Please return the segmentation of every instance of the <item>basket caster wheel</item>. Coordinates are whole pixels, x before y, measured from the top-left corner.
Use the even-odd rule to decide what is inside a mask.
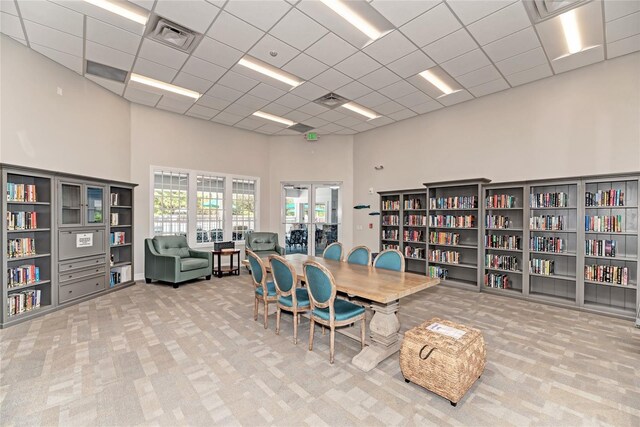
[[[405,378],[404,380],[406,383],[410,383],[410,380]]]
[[[457,402],[454,402],[450,401],[451,406],[455,407],[457,406]]]

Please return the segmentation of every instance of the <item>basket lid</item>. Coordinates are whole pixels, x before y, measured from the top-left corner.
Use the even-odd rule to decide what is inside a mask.
[[[433,318],[406,332],[405,337],[418,339],[428,345],[450,354],[457,354],[463,351],[481,335],[481,331],[450,321],[437,318]]]

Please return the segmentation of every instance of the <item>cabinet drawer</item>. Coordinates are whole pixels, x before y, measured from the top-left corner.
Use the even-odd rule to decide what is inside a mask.
[[[102,275],[70,283],[59,287],[59,303],[64,303],[71,300],[97,292],[101,291],[105,289],[105,279],[104,275]]]
[[[76,270],[59,274],[59,282],[67,282],[98,274],[104,274],[106,270],[106,265],[99,265],[97,266],[80,270]]]
[[[59,264],[59,272],[62,273],[73,270],[85,268],[93,266],[105,265],[107,259],[103,256],[87,259],[79,259],[75,261],[65,262]]]
[[[86,229],[88,230],[62,231],[59,232],[59,259],[61,260],[105,254],[105,229]]]

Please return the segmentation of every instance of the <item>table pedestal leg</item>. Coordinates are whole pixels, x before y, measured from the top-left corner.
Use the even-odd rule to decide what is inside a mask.
[[[363,349],[359,354],[353,357],[352,363],[360,369],[366,372],[371,370],[377,366],[383,360],[399,351],[400,347],[399,333],[400,325],[397,313],[400,303],[396,301],[388,304],[371,303],[370,307],[373,311],[373,315],[369,325],[371,344]]]

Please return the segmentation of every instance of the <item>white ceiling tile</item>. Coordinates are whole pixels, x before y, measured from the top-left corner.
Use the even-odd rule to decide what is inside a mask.
[[[242,105],[235,103],[233,104],[228,106],[224,111],[240,116],[245,117],[252,115],[255,111],[259,110],[259,107],[253,107],[253,108]]]
[[[156,2],[156,0],[127,0],[130,2],[135,4],[148,10],[152,10]]]
[[[547,59],[542,48],[540,47],[496,63],[496,65],[501,72],[506,75],[512,74],[533,68],[539,65],[548,63]]]
[[[636,0],[608,0],[604,2],[604,8],[605,20],[608,22],[622,17],[630,14],[636,12],[640,11],[640,2]]]
[[[28,45],[26,41],[26,40],[21,39],[13,37],[10,37],[11,39],[28,47]]]
[[[358,133],[359,132],[352,129],[346,128],[343,129],[335,132],[334,133],[334,134],[341,135],[353,135]]]
[[[226,12],[222,11],[210,29],[207,33],[208,36],[228,45],[245,52],[263,36],[264,32]]]
[[[125,90],[124,97],[130,101],[141,104],[149,106],[155,106],[162,96],[156,93],[152,93],[146,90],[143,90],[139,88],[128,85]]]
[[[281,105],[276,103],[272,103],[262,108],[261,107],[261,111],[265,112],[279,116],[282,116],[292,111],[292,109],[283,105]],[[262,120],[264,119],[259,119]]]
[[[341,39],[333,33],[329,33],[306,50],[305,53],[326,64],[332,66],[340,62],[346,58],[354,54],[357,50],[353,46]]]
[[[372,59],[362,52],[357,52],[357,53],[346,59],[335,66],[334,68],[352,78],[357,79],[381,67],[379,63]]]
[[[306,82],[288,92],[309,100],[314,100],[326,94],[327,90],[311,82]]]
[[[423,51],[429,55],[429,57],[438,63],[442,63],[446,61],[478,48],[477,44],[471,37],[466,30],[463,28],[424,47]]]
[[[582,51],[575,54],[566,56],[550,62],[555,74],[561,73],[588,65],[603,61],[605,58],[604,47],[601,45],[593,48]]]
[[[182,70],[194,76],[213,82],[217,81],[226,71],[226,69],[214,64],[192,56],[187,61],[183,67]]]
[[[399,28],[406,36],[420,47],[422,47],[435,41],[440,38],[449,34],[461,28],[461,24],[451,12],[444,3],[435,7]]]
[[[271,122],[264,124],[259,128],[256,129],[257,132],[268,134],[272,134],[276,133],[280,131],[284,128],[283,126],[279,126],[273,122]],[[264,120],[266,123],[266,120],[258,118],[258,120]]]
[[[406,109],[386,115],[396,121],[404,120],[408,118],[416,116],[417,114],[409,109]]]
[[[442,104],[439,103],[435,101],[430,101],[425,103],[424,103],[411,107],[411,109],[415,112],[419,114],[423,114],[443,108]]]
[[[85,77],[90,80],[105,88],[114,93],[120,96],[122,96],[125,88],[125,84],[108,79],[103,78],[87,74]]]
[[[287,129],[284,129],[276,133],[279,135],[286,135],[291,136],[296,135],[300,135],[300,132],[295,131]]]
[[[375,0],[370,3],[376,9],[388,20],[398,28],[407,22],[439,4],[442,0],[429,0],[425,1],[405,0]]]
[[[201,93],[201,94],[206,92],[210,89],[213,84],[213,82],[187,73],[183,71],[179,73],[173,81],[172,84],[192,90]],[[173,96],[172,94],[167,96]]]
[[[242,1],[231,1],[226,4],[225,10],[247,22],[265,31],[269,30],[274,24],[284,16],[291,7],[287,2],[279,0],[267,0],[269,1],[260,0],[254,1],[248,0]]]
[[[393,99],[401,97],[407,95],[416,91],[416,87],[407,82],[403,80],[398,82],[384,88],[377,90],[381,93]]]
[[[56,62],[72,70],[81,75],[83,71],[83,62],[82,58],[62,52],[43,46],[33,43],[31,43],[31,48],[36,51],[42,54]]]
[[[18,13],[14,2],[12,1],[0,1],[0,12],[7,13],[18,17]]]
[[[507,89],[510,87],[508,83],[501,77],[497,79],[469,88],[469,90],[475,97],[479,97]]]
[[[337,89],[336,92],[340,95],[349,99],[355,99],[363,96],[372,92],[371,88],[368,87],[357,81],[353,81]]]
[[[317,117],[330,122],[334,122],[340,120],[341,120],[347,117],[346,115],[336,110],[329,110],[317,116]],[[326,126],[328,125],[324,125],[322,126]]]
[[[274,87],[265,83],[260,83],[248,92],[250,94],[269,101],[273,101],[286,93],[285,91]]]
[[[404,109],[405,107],[398,103],[394,101],[389,101],[376,107],[376,111],[379,113],[386,115],[397,112]]]
[[[456,77],[456,80],[461,84],[466,87],[472,87],[480,85],[501,78],[501,75],[493,65],[489,65],[484,67],[466,74],[462,75]]]
[[[150,77],[154,79],[166,82],[171,82],[176,75],[178,70],[138,57],[135,62],[133,69],[133,72],[145,76]]]
[[[311,119],[307,119],[304,123],[315,128],[318,128],[324,126],[329,123],[327,120],[322,119],[318,117],[312,117]]]
[[[459,17],[463,24],[467,25],[499,10],[507,6],[517,0],[489,0],[474,1],[464,0],[447,0],[447,2],[455,14]]]
[[[264,125],[264,123],[260,120],[249,117],[246,118],[236,123],[235,126],[238,127],[249,130],[253,130],[258,128]]]
[[[296,8],[326,28],[332,33],[354,46],[361,48],[370,42],[370,39],[363,33],[337,14],[330,8],[321,2],[316,0],[303,0],[295,6]],[[375,10],[371,9],[368,11],[359,10],[358,12],[364,12],[363,18],[375,18],[369,15],[378,14]]]
[[[332,91],[352,81],[350,78],[334,69],[329,69],[312,79],[311,81],[316,84],[330,91]]]
[[[385,116],[382,116],[375,119],[370,120],[367,122],[371,124],[376,127],[377,127],[389,124],[394,122],[394,120],[390,118]]]
[[[278,104],[286,106],[295,109],[309,102],[307,99],[294,95],[290,93],[287,93],[276,101]]]
[[[207,95],[218,98],[228,101],[232,102],[239,98],[239,97],[243,95],[243,92],[229,87],[224,86],[220,84],[215,84],[212,88],[207,91]]]
[[[500,61],[519,54],[540,46],[539,40],[532,26],[527,28],[488,44],[483,47],[488,56],[495,62]]]
[[[303,53],[302,53],[296,57],[285,65],[282,69],[304,80],[309,80],[329,68],[326,65]]]
[[[607,23],[606,28],[607,42],[610,43],[640,33],[640,12],[637,12]]]
[[[250,55],[276,67],[280,68],[300,53],[300,51],[273,37],[267,34],[248,52]],[[277,56],[273,56],[269,53],[273,51],[277,52]]]
[[[4,12],[0,12],[0,32],[14,38],[24,40],[25,36],[22,27],[21,22],[18,16],[12,15]]]
[[[467,28],[480,45],[485,45],[510,34],[514,33],[532,25],[522,2],[518,1],[482,19],[471,24]]]
[[[234,89],[244,92],[248,91],[260,83],[257,81],[232,71],[228,71],[218,82],[218,83],[228,87]]]
[[[224,100],[224,99],[211,96],[204,94],[196,101],[196,104],[201,105],[205,107],[217,110],[222,110],[226,108],[230,105],[232,101]]]
[[[89,3],[82,0],[50,0],[53,2],[61,6],[89,16],[142,36],[145,30],[145,26],[121,16]],[[148,14],[147,9],[139,8],[141,12]]]
[[[387,67],[403,78],[406,78],[417,74],[436,65],[433,61],[426,56],[422,51],[417,50],[406,56],[387,65]]]
[[[376,127],[375,126],[367,122],[365,122],[360,124],[352,126],[352,130],[353,129],[359,132],[364,132],[372,129]]]
[[[328,31],[323,27],[293,7],[281,21],[277,23],[273,29],[269,31],[271,35],[300,50],[304,50],[324,36]]]
[[[242,52],[230,46],[208,37],[204,37],[198,46],[193,52],[193,56],[203,59],[209,62],[223,67],[228,68],[235,64],[243,56]]]
[[[174,0],[158,0],[155,7],[155,13],[185,27],[200,33],[205,33],[218,13],[220,9],[202,0],[190,0],[186,6],[184,1]]]
[[[136,56],[96,43],[87,40],[85,44],[85,58],[88,60],[113,67],[127,71],[131,70],[135,57]]]
[[[383,67],[367,75],[360,78],[358,81],[373,89],[377,90],[390,85],[397,82],[402,79],[387,69]]]
[[[440,65],[445,71],[453,77],[456,77],[460,75],[465,74],[488,65],[490,65],[490,61],[480,49],[476,49],[444,63]]]
[[[30,21],[23,21],[27,34],[30,43],[34,43],[46,47],[78,57],[83,57],[83,39]]]
[[[143,58],[172,68],[178,69],[182,67],[188,56],[187,54],[149,39],[144,39],[138,55]]]
[[[326,133],[331,133],[343,130],[343,126],[340,126],[334,123],[330,123],[318,129],[320,133],[321,132]]]
[[[473,99],[473,97],[467,90],[461,90],[442,97],[437,100],[445,106],[450,106],[456,104]]]
[[[308,115],[308,114],[297,111],[293,111],[286,114],[286,118],[296,122],[297,123],[304,123],[304,121],[309,119],[313,116]]]
[[[611,43],[607,43],[607,51],[608,59],[613,58],[640,50],[640,34],[635,36],[630,37]]]
[[[184,114],[187,116],[204,120],[210,120],[211,117],[199,114],[197,112],[193,112],[190,110],[189,110]]]
[[[518,73],[507,76],[506,77],[509,82],[512,86],[516,86],[520,85],[544,78],[552,75],[551,69],[547,63],[535,67]]]
[[[86,26],[86,39],[124,52],[129,54],[136,55],[141,41],[140,36],[117,27],[110,25],[89,17],[87,17]]]
[[[212,120],[214,121],[232,125],[243,119],[244,117],[238,115],[223,111],[216,115]]]
[[[363,49],[364,52],[379,62],[385,65],[407,55],[408,54],[416,50],[416,46],[412,43],[403,35],[399,31],[395,30],[387,34],[383,37],[376,40]]]
[[[377,106],[390,101],[388,97],[376,92],[371,93],[366,95],[355,100],[357,103],[370,108],[373,108]]]
[[[421,91],[417,91],[412,93],[396,99],[396,101],[406,107],[411,108],[424,103],[432,101],[432,99]]]
[[[328,111],[328,109],[318,104],[312,102],[305,104],[305,105],[298,108],[297,107],[297,111],[300,111],[308,114],[313,116],[317,116],[317,115],[322,113]]]
[[[247,93],[234,102],[237,104],[254,110],[253,111],[259,110],[261,108],[270,103],[270,101],[248,94]]]
[[[79,37],[83,37],[84,26],[83,25],[83,15],[74,11],[51,2],[42,0],[22,0],[18,2],[22,18],[34,22],[74,35]],[[2,3],[12,3],[12,1],[3,0]]]

